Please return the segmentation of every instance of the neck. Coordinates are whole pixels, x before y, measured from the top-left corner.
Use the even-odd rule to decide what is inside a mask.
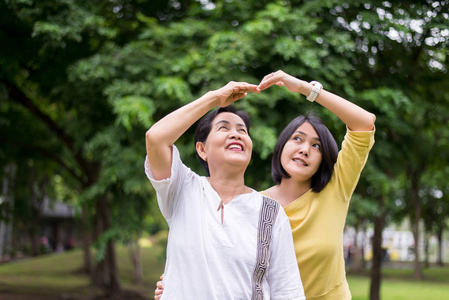
[[[268,195],[276,200],[280,203],[282,207],[284,207],[291,203],[306,193],[311,187],[309,182],[299,183],[290,179],[282,179],[281,183],[267,190]]]
[[[217,192],[224,204],[229,203],[232,199],[238,195],[247,193],[251,190],[244,185],[244,180],[243,176],[238,178],[234,178],[230,179],[217,176],[213,176],[211,175],[208,179],[213,189]]]

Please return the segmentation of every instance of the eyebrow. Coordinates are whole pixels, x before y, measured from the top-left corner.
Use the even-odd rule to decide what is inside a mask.
[[[221,120],[217,122],[216,121],[215,126],[222,124],[230,125],[230,122],[225,120]],[[237,123],[237,126],[244,127],[246,128],[246,125],[243,123]]]
[[[298,130],[294,132],[297,133],[301,135],[308,136],[305,132],[299,131]],[[318,137],[314,137],[313,139],[318,141],[321,142],[320,138]]]

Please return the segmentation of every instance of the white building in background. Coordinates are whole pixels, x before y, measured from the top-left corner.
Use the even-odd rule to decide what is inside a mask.
[[[383,231],[383,237],[382,248],[386,249],[389,259],[395,261],[414,261],[414,254],[413,250],[414,244],[414,239],[413,235],[411,231],[399,231],[392,228],[388,228]],[[421,241],[420,248],[421,248],[422,243]],[[421,252],[424,249],[420,249]]]
[[[403,229],[410,226],[406,224],[398,228],[398,227],[391,226],[384,229],[382,236],[382,247],[385,251],[383,259],[391,261],[401,261],[410,262],[414,260],[414,255],[413,248],[415,243],[412,231]],[[371,227],[364,232],[357,232],[357,244],[360,250],[363,244],[363,254],[366,261],[370,261],[372,258],[372,239],[374,232]],[[344,234],[344,244],[345,256],[347,260],[353,250],[356,233],[354,227],[346,227]],[[436,262],[437,258],[438,244],[438,240],[434,235],[429,238],[429,262]],[[449,262],[449,242],[447,238],[443,241],[443,262]],[[424,234],[421,229],[421,235],[419,243],[420,258],[424,261]]]

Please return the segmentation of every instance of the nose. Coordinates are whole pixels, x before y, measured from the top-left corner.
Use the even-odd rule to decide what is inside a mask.
[[[299,153],[305,156],[306,157],[310,156],[309,155],[309,146],[307,145],[303,145],[299,151]]]
[[[232,139],[236,139],[240,140],[241,139],[241,135],[239,131],[238,133],[238,130],[233,130],[229,132],[231,133],[230,134],[229,138]]]

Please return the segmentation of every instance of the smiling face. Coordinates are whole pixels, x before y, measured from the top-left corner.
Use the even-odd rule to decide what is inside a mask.
[[[305,122],[298,127],[285,144],[285,145],[282,151],[280,161],[282,166],[292,179],[303,181],[311,181],[313,176],[317,171],[322,161],[321,142],[317,133],[313,126],[309,122]]]
[[[213,119],[211,129],[205,142],[197,142],[196,147],[198,154],[203,160],[207,161],[211,174],[215,171],[220,171],[229,166],[245,171],[251,158],[252,148],[252,141],[248,134],[247,128],[243,120],[236,114],[228,112],[220,113]]]

